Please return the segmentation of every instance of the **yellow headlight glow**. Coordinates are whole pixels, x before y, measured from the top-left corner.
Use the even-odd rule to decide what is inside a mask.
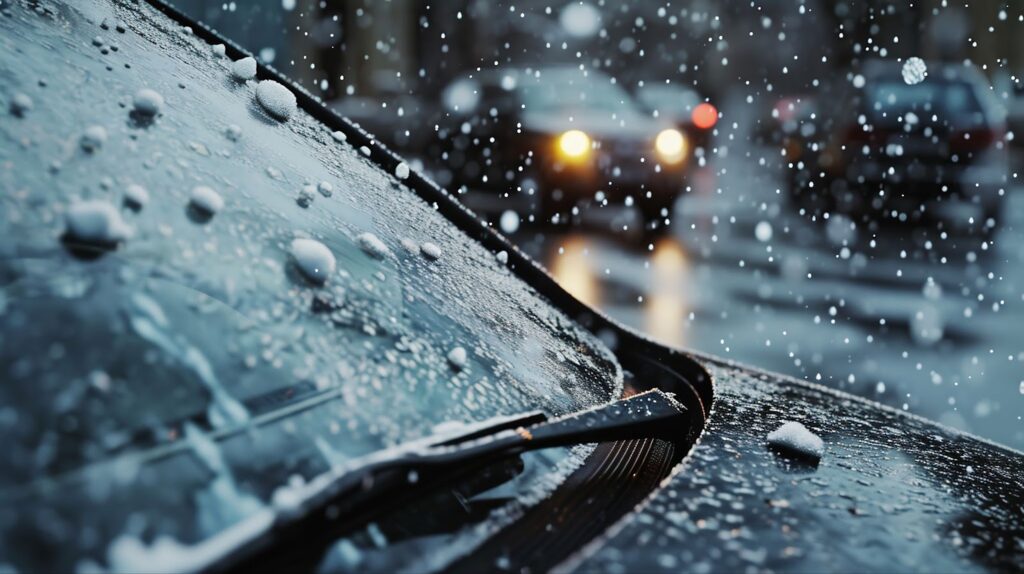
[[[579,130],[568,130],[559,137],[558,146],[561,152],[568,158],[577,160],[585,157],[590,151],[592,146],[591,139],[583,132]]]
[[[687,151],[687,143],[683,134],[679,131],[675,129],[665,129],[659,133],[655,141],[655,147],[661,160],[667,163],[673,164],[678,163],[685,158]]]

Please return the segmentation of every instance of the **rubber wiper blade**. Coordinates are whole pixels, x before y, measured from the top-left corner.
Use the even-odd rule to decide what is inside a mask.
[[[290,501],[265,510],[191,548],[192,559],[187,570],[213,572],[262,570],[286,553],[302,548],[307,555],[314,548],[327,546],[345,533],[368,523],[374,516],[423,492],[499,460],[531,450],[600,442],[650,438],[674,439],[685,433],[689,423],[687,409],[671,396],[659,390],[653,390],[549,421],[541,412],[518,415],[475,427],[455,436],[429,437],[369,455],[326,473],[280,498]]]

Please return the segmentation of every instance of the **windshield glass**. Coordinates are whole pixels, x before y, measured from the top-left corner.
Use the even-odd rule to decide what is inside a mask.
[[[0,497],[4,502],[0,556],[17,570],[90,568],[91,563],[135,571],[166,543],[187,544],[202,540],[286,499],[287,489],[366,453],[496,416],[539,410],[557,416],[620,396],[623,374],[609,351],[509,272],[507,254],[490,252],[458,230],[404,185],[408,165],[386,174],[361,150],[296,108],[284,86],[244,80],[246,68],[145,4],[58,3],[48,10],[6,5],[0,27],[4,50],[20,57],[0,59],[0,78],[34,101],[32,112],[0,119],[0,201],[5,241],[0,248],[0,423],[8,453],[0,463]],[[562,450],[523,457],[523,466],[487,487],[492,508],[506,508],[550,488],[587,450]],[[436,536],[459,529],[458,522],[429,533]],[[350,543],[375,547],[377,538]]]
[[[637,97],[640,102],[649,109],[658,113],[673,116],[686,115],[694,109],[700,102],[700,98],[695,92],[678,87],[662,84],[645,84],[637,90]]]
[[[589,111],[613,113],[619,111],[631,111],[631,97],[608,77],[594,72],[586,73],[576,70],[551,69],[521,76],[518,89],[522,95],[524,108],[533,111],[547,111],[570,110],[575,108]]]
[[[914,85],[910,85],[900,82],[881,82],[870,87],[868,101],[873,120],[893,123],[910,111],[927,117],[935,115],[954,122],[979,124],[984,121],[981,105],[968,84],[956,82],[928,82]]]

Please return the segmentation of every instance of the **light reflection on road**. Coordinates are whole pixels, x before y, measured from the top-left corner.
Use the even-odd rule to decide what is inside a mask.
[[[681,244],[672,238],[664,238],[656,243],[651,259],[651,277],[649,290],[644,301],[644,330],[655,339],[665,344],[680,347],[686,344],[685,329],[685,322],[689,307],[688,287],[690,276],[690,262]]]
[[[640,324],[633,325],[660,342],[674,346],[686,345],[685,328],[691,302],[688,293],[690,282],[690,260],[682,245],[674,238],[663,238],[656,243],[649,257],[650,264],[642,276],[604,276],[604,269],[599,262],[607,260],[607,251],[617,249],[591,236],[580,234],[573,234],[554,242],[548,256],[548,267],[556,281],[571,294],[583,302],[599,308],[608,300],[622,299],[624,295],[611,291],[618,288],[627,293],[639,292],[645,295],[635,300],[641,311]]]
[[[594,262],[590,257],[589,246],[586,236],[580,235],[569,235],[563,241],[555,242],[548,259],[548,267],[555,280],[567,291],[582,302],[595,307],[600,307],[601,299],[601,287],[598,282],[595,271],[591,267]]]

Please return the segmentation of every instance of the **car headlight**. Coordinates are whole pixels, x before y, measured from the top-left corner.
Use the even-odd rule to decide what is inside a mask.
[[[558,147],[563,156],[569,159],[576,160],[584,159],[590,153],[592,146],[591,138],[581,130],[570,130],[563,133],[558,140]]]
[[[685,158],[688,145],[685,137],[679,130],[673,129],[665,129],[659,133],[655,141],[655,148],[661,160],[667,163],[672,164],[679,163]]]

